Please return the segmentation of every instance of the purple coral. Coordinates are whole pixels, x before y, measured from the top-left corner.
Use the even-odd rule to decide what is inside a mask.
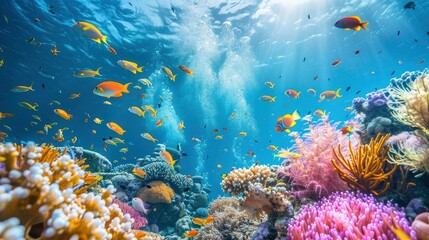
[[[365,103],[365,98],[359,97],[355,98],[354,98],[352,103],[353,107],[358,113],[363,112],[364,112],[366,108]]]
[[[128,204],[124,203],[117,199],[114,199],[111,204],[117,204],[124,214],[129,214],[134,221],[133,225],[132,223],[132,228],[135,229],[139,229],[147,225],[148,222],[146,218],[141,216],[140,215],[139,213],[130,206]]]
[[[411,237],[411,239],[416,239],[416,234],[412,229],[403,212],[389,202],[385,204],[377,201],[372,195],[368,195],[361,193],[343,192],[341,193],[335,193],[328,197],[314,204],[303,207],[297,217],[291,221],[288,227],[288,235],[289,239],[382,239],[396,239],[395,235],[386,224],[383,220],[384,217],[390,225],[393,225],[393,221],[397,222],[401,229]]]
[[[386,105],[386,104],[389,100],[388,95],[387,97],[385,93],[383,90],[379,90],[374,92],[369,93],[366,95],[367,99],[367,111],[370,111],[374,109],[375,108],[381,107]]]

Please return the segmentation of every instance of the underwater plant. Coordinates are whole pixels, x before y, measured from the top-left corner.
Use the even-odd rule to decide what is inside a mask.
[[[389,226],[397,226],[400,232],[412,239],[417,239],[416,234],[412,229],[410,224],[407,220],[403,211],[389,202],[385,203],[379,202],[371,195],[367,195],[360,192],[337,192],[311,205],[304,206],[296,217],[292,219],[288,226],[288,239],[295,239],[380,239],[396,239],[396,236]]]
[[[389,147],[385,145],[386,140],[390,137],[390,133],[383,136],[379,133],[376,138],[371,140],[369,144],[363,145],[359,145],[355,152],[353,148],[351,141],[349,141],[349,156],[347,159],[342,152],[340,144],[337,149],[333,149],[335,157],[331,161],[340,178],[345,181],[350,188],[354,190],[359,190],[365,193],[371,193],[378,196],[386,192],[390,188],[393,174],[399,165],[393,165],[388,162],[388,155]]]

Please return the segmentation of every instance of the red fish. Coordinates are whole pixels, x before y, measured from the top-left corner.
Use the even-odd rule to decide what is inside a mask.
[[[295,98],[299,98],[299,96],[301,92],[297,92],[296,90],[290,89],[288,90],[286,90],[285,93],[287,95],[290,97]]]
[[[115,55],[117,54],[116,50],[109,45],[107,45],[109,49],[109,51]]]
[[[190,69],[183,65],[179,65],[179,69],[186,73],[187,74],[191,76],[193,76],[194,73]]]
[[[334,60],[331,64],[332,66],[336,66],[342,62],[338,59],[336,60]]]
[[[352,132],[352,130],[351,126],[345,126],[340,129],[341,133],[345,135],[351,132]]]
[[[361,21],[360,17],[356,16],[348,16],[337,21],[334,25],[336,27],[341,28],[347,30],[354,29],[352,30],[358,31],[362,28],[366,30],[367,30],[367,26],[368,22],[361,22]]]

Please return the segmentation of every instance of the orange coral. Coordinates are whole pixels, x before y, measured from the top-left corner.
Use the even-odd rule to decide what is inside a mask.
[[[351,189],[360,190],[366,193],[371,193],[377,196],[382,194],[387,191],[390,186],[392,175],[397,169],[398,165],[391,165],[388,161],[388,155],[389,147],[384,145],[386,141],[391,135],[387,133],[384,137],[378,134],[376,138],[371,140],[369,144],[359,146],[355,153],[353,152],[350,140],[349,145],[350,150],[349,159],[346,159],[341,151],[340,145],[338,145],[338,150],[333,149],[335,157],[336,158],[331,160],[332,164],[342,180],[346,182]]]
[[[139,190],[138,195],[138,197],[142,199],[144,201],[142,202],[155,203],[171,203],[172,200],[175,194],[173,190],[168,186],[164,183],[160,181],[153,181],[149,183],[148,182],[147,186]]]

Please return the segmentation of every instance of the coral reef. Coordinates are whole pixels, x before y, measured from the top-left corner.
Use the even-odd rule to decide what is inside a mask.
[[[235,170],[231,172],[226,176],[221,183],[221,186],[224,191],[229,193],[234,196],[239,195],[247,190],[248,190],[249,183],[257,182],[265,185],[268,181],[272,181],[276,177],[274,173],[273,174],[268,166],[261,165],[259,166],[253,166],[248,169],[241,168]]]
[[[288,227],[288,239],[315,239],[319,238],[324,239],[326,238],[331,239],[376,239],[380,238],[393,239],[397,238],[387,224],[391,225],[395,222],[412,239],[416,239],[416,235],[405,217],[405,213],[389,202],[385,204],[377,201],[373,196],[360,193],[345,192],[341,193],[335,193],[328,197],[314,204],[303,207],[297,217],[291,221]]]
[[[341,179],[345,181],[350,188],[354,190],[359,190],[366,193],[371,193],[378,196],[386,192],[391,185],[392,175],[397,169],[398,165],[391,165],[388,161],[388,155],[389,147],[385,145],[386,140],[391,136],[388,134],[382,137],[379,133],[375,139],[372,139],[368,145],[359,145],[356,151],[353,151],[353,147],[351,141],[349,141],[349,158],[347,159],[342,152],[340,144],[334,151],[335,158],[331,160]]]
[[[137,196],[143,200],[143,202],[154,203],[171,203],[173,198],[175,194],[173,190],[168,186],[164,183],[160,181],[153,181],[149,183],[144,187],[137,193]]]
[[[377,135],[378,134],[386,134],[391,132],[390,127],[392,124],[392,120],[388,118],[384,117],[377,117],[373,119],[367,124],[366,131],[366,133],[368,137],[373,137]]]
[[[388,105],[392,112],[392,116],[398,121],[405,125],[413,127],[421,130],[427,135],[429,135],[429,108],[428,104],[429,90],[428,80],[426,73],[424,73],[411,82],[405,83],[399,86],[387,88],[392,99],[392,100]]]
[[[124,214],[129,214],[132,219],[134,219],[132,226],[133,229],[139,229],[147,225],[147,219],[141,216],[140,215],[139,213],[130,206],[128,204],[124,203],[117,199],[112,199],[114,200],[110,203],[113,204],[117,204],[118,206]]]
[[[59,148],[43,145],[39,146],[29,143],[26,147],[9,144],[0,144],[0,160],[3,166],[0,170],[0,221],[12,222],[15,236],[19,233],[27,239],[47,238],[56,239],[134,239],[134,235],[131,231],[132,218],[128,214],[124,215],[117,205],[109,205],[113,198],[114,186],[87,193],[87,190],[100,180],[98,176],[84,171],[83,161],[71,159],[69,155],[61,155]],[[18,227],[15,218],[22,227]]]
[[[348,154],[350,150],[347,146],[347,141],[350,140],[350,145],[352,150],[356,150],[358,143],[358,136],[354,133],[348,137],[337,129],[338,123],[331,125],[327,117],[323,117],[320,123],[309,125],[309,130],[301,136],[296,132],[289,134],[294,138],[295,144],[290,150],[300,155],[292,161],[285,160],[282,167],[277,171],[282,171],[286,178],[292,185],[294,195],[300,198],[305,197],[316,199],[326,196],[333,192],[346,190],[348,188],[345,182],[341,180],[332,165],[331,161],[335,156],[332,149],[340,145],[342,153]]]
[[[234,198],[218,198],[213,202],[209,212],[214,218],[214,222],[208,225],[204,225],[200,230],[198,235],[194,239],[201,240],[217,240],[230,239],[245,240],[252,239],[252,237],[257,228],[257,222],[249,219],[246,213],[239,210],[239,200]]]

